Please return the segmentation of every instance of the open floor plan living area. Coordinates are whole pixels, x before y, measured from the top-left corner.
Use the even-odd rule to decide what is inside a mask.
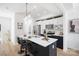
[[[79,45],[78,47],[79,43],[79,12],[78,14],[79,8],[79,3],[0,3],[0,56],[79,56]]]

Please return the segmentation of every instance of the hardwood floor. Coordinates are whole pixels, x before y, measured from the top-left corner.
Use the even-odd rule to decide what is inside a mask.
[[[6,42],[2,44],[0,44],[0,56],[23,56],[19,54],[18,53],[19,49],[19,45],[18,44],[14,45],[10,42]],[[66,52],[63,52],[63,50],[58,48],[57,49],[57,56],[79,56],[79,52],[77,51],[73,51],[75,50],[70,49]]]
[[[79,52],[76,51],[72,49],[68,49],[68,50],[69,51],[65,52],[61,49],[57,48],[57,56],[79,56]]]
[[[19,46],[16,45],[16,46],[12,44],[10,43],[12,42],[8,42],[6,43],[0,44],[0,55],[3,56],[17,56],[19,54],[17,53],[19,50]]]

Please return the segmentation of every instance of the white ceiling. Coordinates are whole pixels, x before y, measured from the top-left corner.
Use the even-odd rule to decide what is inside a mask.
[[[73,3],[63,3],[63,6],[65,10],[71,10],[73,7]]]
[[[26,11],[26,4],[24,3],[0,3],[0,9],[3,10],[7,10],[15,12],[22,12]]]
[[[60,3],[28,3],[27,6],[27,13],[31,15],[34,19],[39,19],[43,17],[44,16],[51,15],[49,16],[54,16],[59,15],[63,13],[63,10],[61,6],[60,7]],[[7,10],[15,12],[26,12],[26,3],[0,3],[0,9],[3,10]],[[64,8],[68,9],[72,8],[72,4],[70,2],[69,4],[67,3],[65,4],[63,3]]]
[[[62,10],[60,9],[56,3],[30,3],[28,4],[27,5],[27,10],[30,15],[31,13],[31,15],[34,19],[38,19],[42,17],[47,15],[54,16],[62,14]]]

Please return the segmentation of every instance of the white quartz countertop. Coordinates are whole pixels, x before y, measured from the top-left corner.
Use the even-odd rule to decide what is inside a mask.
[[[45,37],[39,36],[36,37],[34,36],[30,38],[25,37],[21,37],[27,40],[29,40],[35,43],[44,47],[46,47],[53,43],[57,41],[58,39],[51,38],[47,38],[50,40],[46,41],[48,40],[41,40]]]

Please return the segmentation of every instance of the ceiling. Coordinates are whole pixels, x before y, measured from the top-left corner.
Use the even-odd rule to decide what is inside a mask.
[[[25,12],[26,14],[26,9],[27,7],[27,14],[29,14],[35,19],[39,19],[45,16],[47,17],[50,16],[54,16],[58,15],[63,14],[63,9],[60,3],[27,3],[27,6],[26,5],[26,3],[0,3],[0,10],[6,10],[16,12]],[[70,3],[66,3],[64,4],[63,2],[63,5],[65,9],[69,9],[72,8],[72,4]]]
[[[56,3],[31,3],[27,4],[27,10],[28,14],[32,14],[30,15],[35,19],[41,18],[45,16],[54,16],[62,14],[62,10],[60,9]]]
[[[22,12],[26,11],[26,4],[24,3],[0,3],[0,9],[2,10],[6,10],[16,12]]]

